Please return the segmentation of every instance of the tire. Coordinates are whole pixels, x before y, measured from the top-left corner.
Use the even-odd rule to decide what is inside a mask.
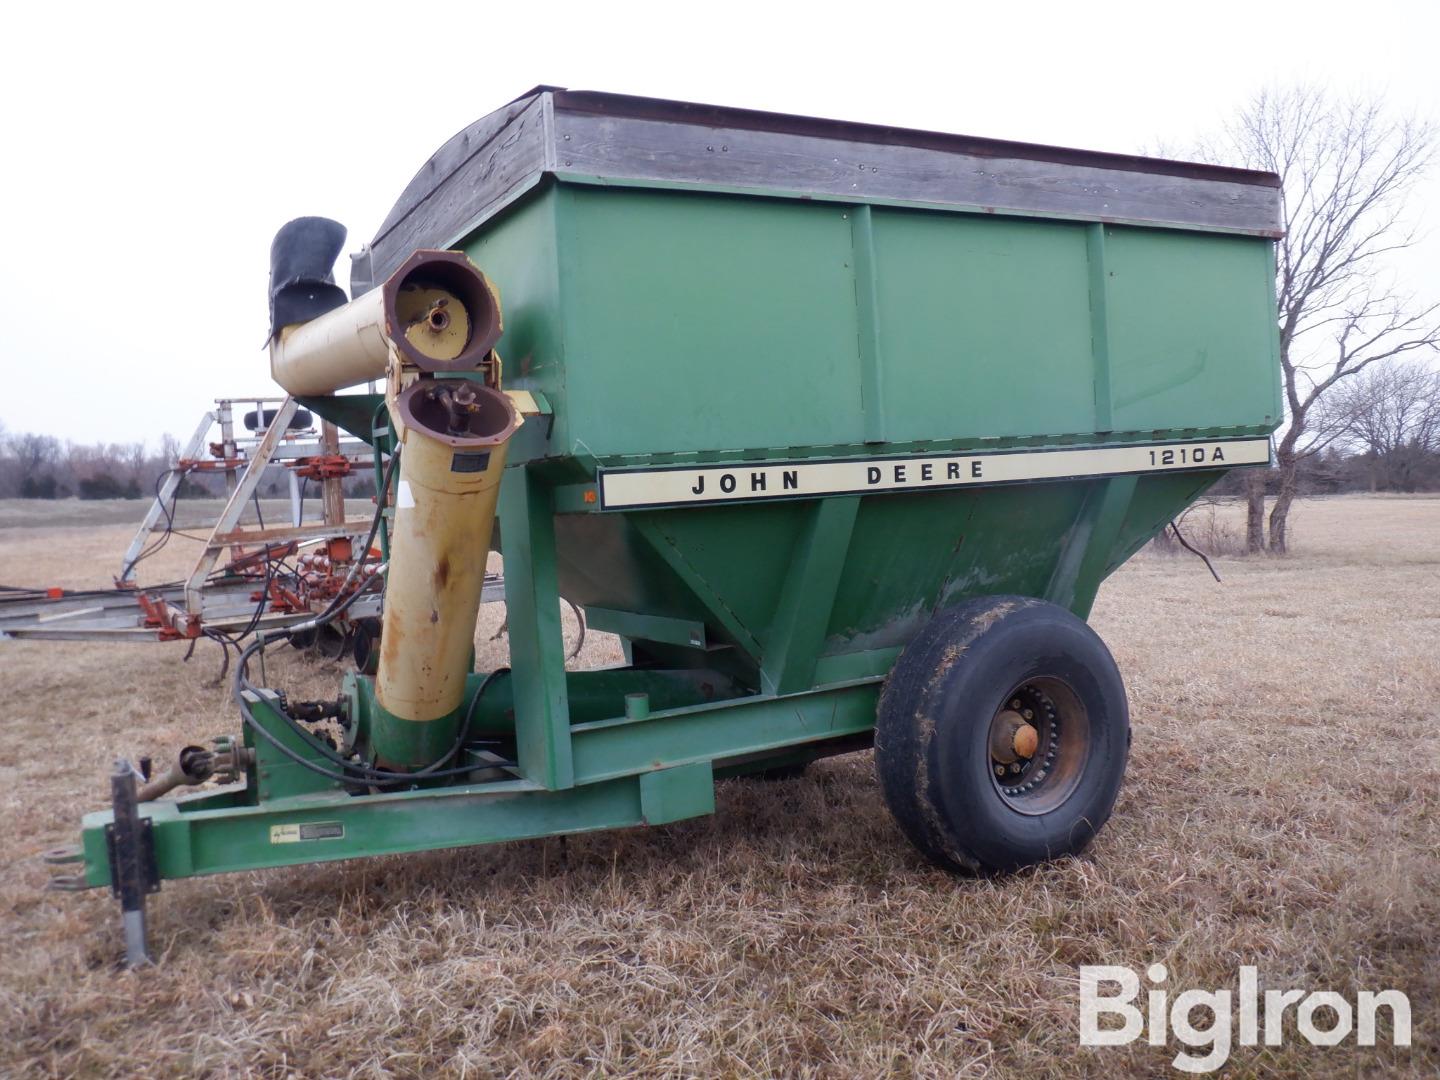
[[[380,640],[382,623],[379,618],[368,617],[355,621],[352,637],[352,654],[357,672],[368,675],[374,675],[378,670]]]
[[[243,423],[246,429],[252,432],[258,432],[263,429],[267,429],[278,414],[278,408],[269,408],[262,410],[252,410],[246,413],[243,419]],[[313,414],[307,409],[298,409],[288,426],[288,430],[301,430],[310,428],[313,424]]]
[[[875,734],[876,765],[886,803],[907,838],[931,861],[952,872],[975,874],[1001,873],[1082,851],[1110,816],[1124,774],[1129,744],[1128,708],[1122,678],[1105,644],[1085,622],[1063,608],[1030,597],[996,596],[970,601],[938,613],[904,650],[881,691]]]

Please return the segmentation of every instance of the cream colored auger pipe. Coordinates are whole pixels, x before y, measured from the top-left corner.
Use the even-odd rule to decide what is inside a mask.
[[[380,288],[308,322],[282,328],[271,345],[272,376],[291,394],[321,394],[385,376],[390,419],[400,445],[400,477],[396,490],[376,692],[379,708],[369,722],[369,740],[377,762],[387,768],[421,768],[440,759],[453,744],[458,728],[507,443],[521,420],[508,396],[475,380],[442,378],[445,373],[475,372],[484,364],[501,332],[499,296],[464,255],[453,252],[417,252]]]
[[[387,715],[373,718],[370,739],[381,763],[393,767],[420,767],[439,759],[453,743],[465,691],[498,494],[509,440],[520,420],[507,396],[472,382],[427,380],[412,383],[392,404],[391,415],[400,421],[402,451],[376,685],[376,700]],[[457,409],[464,410],[459,426],[448,421]]]
[[[392,346],[409,372],[473,372],[484,362],[503,330],[498,293],[483,275],[462,253],[447,251],[417,251],[381,286],[312,320],[279,328],[271,344],[271,373],[275,381],[293,396],[322,395],[387,376]]]
[[[381,290],[374,289],[358,298],[307,323],[294,324],[281,329],[271,346],[271,374],[273,379],[289,393],[296,396],[329,394],[341,389],[385,377],[391,345],[384,331],[384,303]]]

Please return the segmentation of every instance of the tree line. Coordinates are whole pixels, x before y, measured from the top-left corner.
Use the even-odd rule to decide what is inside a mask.
[[[0,428],[0,497],[48,499],[75,497],[86,499],[142,498],[154,495],[156,479],[172,467],[179,453],[178,440],[166,434],[152,450],[145,442],[80,444],[62,441],[51,435],[32,433],[8,433]],[[188,481],[186,495],[211,494],[204,484]]]
[[[80,444],[39,433],[8,433],[0,425],[0,498],[57,499],[150,499],[156,495],[163,480],[176,465],[180,450],[179,440],[167,433],[152,448],[145,442]],[[225,495],[224,473],[190,473],[182,479],[174,495],[179,498],[216,498]],[[283,468],[271,465],[259,489],[262,497],[287,498],[289,491]],[[368,473],[354,475],[346,484],[348,496],[367,497],[373,493],[373,482]]]

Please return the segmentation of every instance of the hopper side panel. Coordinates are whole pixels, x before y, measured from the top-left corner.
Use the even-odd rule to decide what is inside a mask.
[[[555,410],[550,447],[565,446],[567,422],[563,327],[557,233],[557,193],[553,186],[517,206],[467,239],[462,248],[499,289],[503,313],[504,332],[497,346],[504,368],[505,386],[545,393]],[[528,440],[521,440],[516,449],[530,445]]]
[[[1069,223],[877,209],[874,213],[881,379],[884,386],[885,432],[892,441],[979,437],[1016,437],[1085,432],[1096,430],[1086,227]]]
[[[1104,242],[1106,274],[1111,387],[1115,430],[1140,431],[1245,426],[1272,429],[1280,419],[1274,395],[1276,323],[1270,244],[1245,238],[1107,227]]]
[[[565,289],[566,378],[573,438],[594,454],[670,453],[839,444],[861,440],[860,371],[850,225],[845,208],[690,194],[563,188],[570,201],[560,240]]]

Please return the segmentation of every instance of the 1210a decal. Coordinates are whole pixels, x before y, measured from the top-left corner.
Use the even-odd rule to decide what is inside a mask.
[[[1223,447],[1218,445],[1208,448],[1204,446],[1188,447],[1173,447],[1149,450],[1149,459],[1151,467],[1162,467],[1178,465],[1214,463],[1219,464],[1226,462]]]

